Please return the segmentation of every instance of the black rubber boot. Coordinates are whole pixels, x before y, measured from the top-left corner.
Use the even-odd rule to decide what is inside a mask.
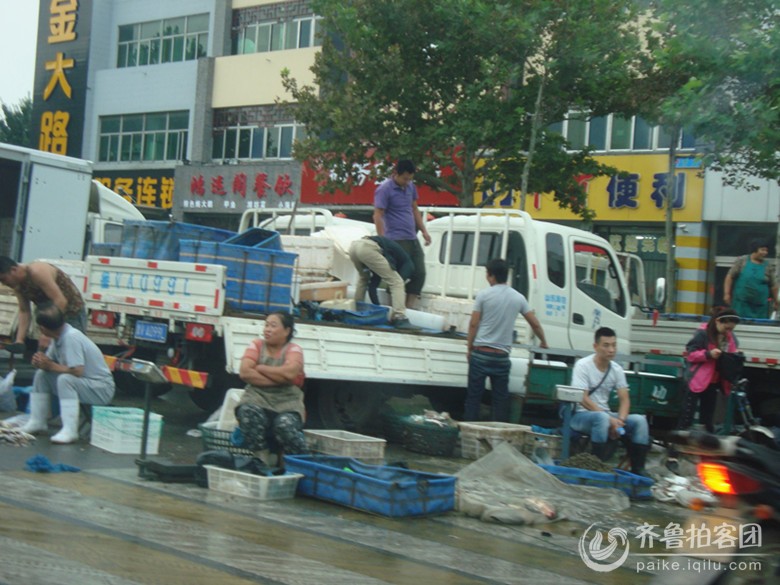
[[[595,456],[602,461],[606,461],[608,458],[608,445],[606,442],[604,443],[591,442],[591,453]]]
[[[647,454],[650,446],[630,443],[628,447],[628,451],[631,469],[631,472],[637,475],[646,476],[645,466]]]

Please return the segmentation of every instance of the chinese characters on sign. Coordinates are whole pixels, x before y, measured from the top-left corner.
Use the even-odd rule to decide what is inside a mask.
[[[122,195],[131,203],[138,206],[151,206],[169,210],[173,205],[174,179],[169,171],[151,171],[134,173],[129,172],[96,172],[95,179],[107,187]]]
[[[36,89],[43,103],[35,112],[34,117],[37,121],[38,137],[37,142],[40,150],[64,155],[68,154],[79,155],[81,138],[71,136],[70,128],[80,130],[79,124],[83,115],[84,98],[83,93],[86,65],[87,38],[79,39],[77,28],[80,21],[88,21],[88,14],[80,14],[80,4],[89,6],[89,0],[53,0],[41,4],[48,7],[48,28],[39,32],[39,51],[38,64],[40,80],[36,80]],[[77,69],[81,75],[73,75]],[[82,53],[84,58],[79,58]]]
[[[271,207],[292,207],[296,195],[294,182],[289,173],[280,171],[274,178],[264,171],[249,173],[239,171],[231,177],[224,174],[206,176],[197,173],[190,178],[188,197],[182,200],[182,208],[187,209],[216,210],[238,210]]]
[[[605,196],[609,209],[640,209],[640,194],[641,176],[637,173],[627,173],[620,175],[615,175],[611,177],[603,193],[591,190],[590,185],[591,176],[585,176],[578,178],[578,183],[583,185],[592,203],[594,197]],[[653,178],[650,199],[655,208],[664,209],[666,204],[668,173],[654,173]],[[675,195],[673,209],[681,209],[685,207],[686,193],[686,177],[683,173],[676,175]],[[496,201],[500,207],[519,207],[519,201],[520,193],[513,188],[504,194],[498,193]],[[481,192],[482,201],[495,196],[499,187],[495,184]],[[531,201],[535,210],[541,210],[543,198],[540,193],[533,193]]]

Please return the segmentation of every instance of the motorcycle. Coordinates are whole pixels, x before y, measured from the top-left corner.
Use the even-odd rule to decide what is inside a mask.
[[[703,484],[717,496],[721,505],[728,508],[735,508],[743,525],[754,529],[754,537],[760,538],[760,546],[744,550],[748,554],[739,554],[720,564],[719,570],[710,573],[702,583],[720,584],[733,583],[780,584],[780,453],[775,442],[764,441],[758,443],[739,436],[717,436],[701,431],[674,431],[669,438],[681,452],[698,457],[697,472]]]

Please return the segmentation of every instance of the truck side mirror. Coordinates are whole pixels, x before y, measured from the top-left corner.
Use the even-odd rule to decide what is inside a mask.
[[[655,285],[654,300],[657,307],[660,307],[664,306],[666,299],[666,281],[664,277],[659,277],[656,281]]]

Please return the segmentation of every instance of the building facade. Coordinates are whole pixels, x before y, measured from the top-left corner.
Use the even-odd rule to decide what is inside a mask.
[[[243,210],[266,207],[290,207],[299,203],[370,209],[374,186],[370,181],[357,185],[350,194],[322,194],[305,166],[292,158],[292,142],[305,134],[285,96],[280,73],[284,68],[303,85],[314,82],[310,68],[321,45],[322,26],[307,0],[40,0],[37,62],[33,97],[34,145],[40,149],[94,161],[96,178],[135,204],[181,220],[235,229]],[[602,117],[589,119],[575,114],[557,127],[575,147],[588,144],[596,148],[599,158],[625,172],[618,177],[581,178],[587,185],[590,205],[597,213],[593,229],[608,239],[617,250],[640,255],[646,266],[649,287],[664,271],[668,243],[663,230],[669,136],[639,118]],[[674,211],[677,276],[677,311],[698,314],[720,300],[723,275],[733,258],[745,252],[749,234],[775,240],[780,202],[777,185],[761,184],[754,192],[723,188],[719,176],[696,168],[693,137],[683,132],[678,148]],[[549,194],[533,194],[525,208],[536,218],[577,224],[577,218],[559,209]],[[454,197],[421,187],[421,204],[454,205]],[[518,207],[517,194],[509,193],[494,205]],[[478,204],[489,192],[475,193]]]

